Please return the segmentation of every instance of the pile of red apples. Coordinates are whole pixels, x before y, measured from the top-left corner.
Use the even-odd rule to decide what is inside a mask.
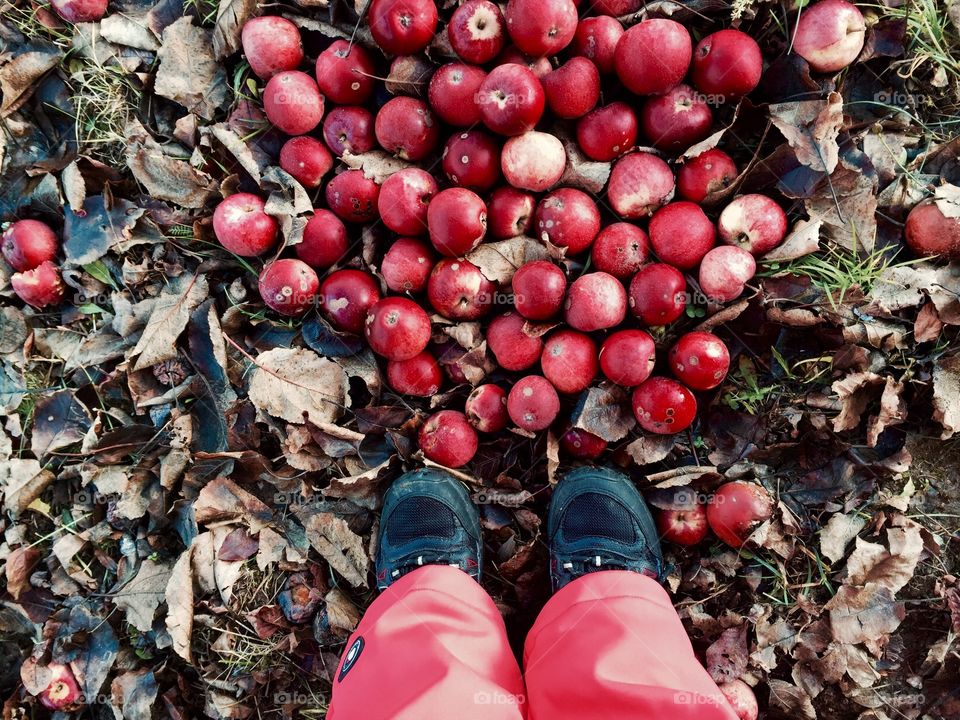
[[[511,429],[533,434],[554,427],[568,456],[593,460],[606,450],[606,442],[561,418],[563,404],[603,378],[629,389],[635,418],[644,432],[666,434],[687,430],[697,417],[697,394],[718,388],[730,367],[728,348],[708,332],[689,332],[657,353],[663,328],[683,317],[690,303],[724,304],[741,296],[757,269],[756,259],[781,244],[788,230],[788,217],[775,199],[759,194],[739,195],[709,215],[700,204],[739,174],[735,161],[717,147],[680,162],[685,151],[716,131],[711,103],[735,102],[758,86],[764,65],[755,39],[735,29],[722,29],[694,42],[686,26],[669,19],[645,19],[626,30],[616,17],[625,3],[608,0],[581,14],[574,0],[465,0],[443,25],[433,0],[372,0],[366,17],[372,36],[397,75],[442,34],[457,59],[438,66],[424,85],[390,83],[410,91],[387,98],[378,85],[385,60],[361,45],[334,39],[314,61],[305,59],[299,28],[284,18],[268,16],[251,19],[242,30],[243,51],[252,71],[266,83],[262,95],[265,115],[286,136],[278,163],[319,200],[299,243],[281,248],[279,226],[259,194],[241,192],[225,199],[214,212],[214,231],[225,248],[241,257],[272,255],[258,278],[263,302],[276,313],[297,318],[316,307],[335,330],[360,335],[385,364],[387,382],[396,393],[426,398],[467,379],[456,365],[437,362],[452,344],[436,341],[435,323],[479,323],[499,370],[495,382],[474,386],[462,409],[443,409],[428,418],[418,434],[424,456],[447,467],[463,467],[476,453],[479,436]],[[864,43],[864,20],[855,6],[842,0],[823,0],[803,10],[793,46],[815,72],[833,73],[855,60]],[[531,236],[552,252],[516,268],[510,282],[497,284],[466,258],[482,243]],[[612,165],[605,192],[598,196],[560,184],[569,157],[554,127],[569,126],[583,156]],[[336,159],[382,151],[409,163],[379,183],[362,170],[345,168]],[[388,239],[373,259],[360,257],[360,229],[371,224],[385,227]],[[605,90],[627,99],[604,103]]]

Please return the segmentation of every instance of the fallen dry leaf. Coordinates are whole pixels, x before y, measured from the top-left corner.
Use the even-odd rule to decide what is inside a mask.
[[[249,398],[259,410],[292,423],[301,424],[308,420],[316,424],[332,422],[339,418],[346,403],[346,373],[338,364],[320,356],[310,350],[278,348],[259,355],[250,381]]]

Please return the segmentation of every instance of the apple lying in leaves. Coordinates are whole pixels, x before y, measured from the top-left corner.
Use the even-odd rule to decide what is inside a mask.
[[[708,298],[716,302],[730,302],[742,294],[747,282],[752,279],[756,271],[756,261],[749,252],[739,247],[725,245],[711,249],[704,257],[699,268],[699,280],[701,288]]]
[[[83,697],[75,677],[69,666],[57,663],[51,663],[44,668],[50,675],[50,680],[47,686],[39,695],[40,702],[45,708],[58,711],[68,711],[79,706],[83,701]]]
[[[498,432],[507,426],[509,419],[507,411],[507,393],[500,386],[488,383],[476,387],[470,394],[465,403],[465,412],[469,422],[478,431],[488,433]]]
[[[61,278],[60,271],[52,261],[45,261],[33,269],[13,274],[10,279],[11,285],[18,297],[30,305],[39,309],[59,304],[63,298],[65,291],[65,286]]]
[[[252,71],[261,79],[268,80],[280,72],[296,70],[303,61],[304,56],[299,28],[291,21],[277,16],[253,17],[242,26],[241,39],[243,51]],[[107,3],[103,1],[104,9]]]
[[[443,410],[430,416],[421,428],[419,434],[419,446],[427,458],[447,467],[455,468],[463,466],[471,460],[477,451],[478,439],[476,432],[462,412],[451,410]]]
[[[555,388],[548,380],[541,376],[531,375],[520,379],[509,392],[507,402],[507,407],[510,418],[519,428],[533,432],[543,430],[553,423],[559,413],[560,407],[559,397]]]
[[[821,0],[802,10],[797,24],[793,50],[807,61],[812,69],[818,72],[836,72],[848,66],[857,58],[864,46],[866,29],[865,21],[859,9],[845,0]]]
[[[3,256],[13,269],[20,272],[33,269],[47,261],[51,261],[55,259],[59,243],[54,232],[46,223],[36,220],[27,219],[13,222],[4,230],[0,244]]]
[[[947,261],[960,259],[960,216],[946,217],[935,200],[927,200],[914,207],[908,215],[905,228],[906,242],[915,253],[922,256],[937,256]]]
[[[263,199],[250,193],[237,193],[224,199],[214,211],[213,226],[216,237],[227,250],[242,257],[254,257],[265,253],[276,245],[280,225],[275,218],[265,213],[265,203]]]
[[[738,197],[725,207],[718,220],[718,232],[722,242],[740,247],[757,256],[762,255],[774,249],[782,243],[786,235],[788,224],[787,216],[779,205],[771,198],[758,194],[746,194]]]
[[[694,493],[683,493],[689,496],[689,500],[674,507],[658,510],[656,517],[657,526],[661,539],[685,546],[692,546],[701,542],[707,534],[708,526],[706,507],[703,503],[699,501]]]
[[[259,277],[259,290],[262,298],[268,307],[282,315],[291,316],[298,316],[303,314],[317,303],[319,280],[315,271],[303,261],[296,259],[279,259],[265,266]]]
[[[721,486],[708,503],[707,512],[707,519],[711,529],[722,541],[734,548],[740,548],[747,540],[756,527],[771,517],[774,509],[774,502],[768,491],[758,484],[742,481],[734,481]]]
[[[51,4],[56,13],[67,22],[76,23],[95,22],[101,20],[106,13],[109,0],[51,0]]]
[[[578,459],[593,460],[599,457],[607,447],[608,443],[600,437],[581,428],[570,427],[562,433],[559,440],[560,448],[568,455]]]
[[[757,700],[753,689],[741,680],[737,679],[718,686],[735,713],[738,720],[757,720],[759,712]]]

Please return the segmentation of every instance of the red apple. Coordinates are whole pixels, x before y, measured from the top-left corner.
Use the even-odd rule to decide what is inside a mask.
[[[499,7],[489,0],[467,0],[455,10],[447,27],[448,36],[453,49],[461,59],[471,64],[481,65],[493,60],[502,50],[506,40],[506,25]]]
[[[319,280],[315,271],[303,261],[296,259],[279,259],[265,266],[259,276],[259,292],[266,305],[279,314],[287,316],[300,316],[316,305],[318,296]]]
[[[703,258],[699,272],[699,280],[701,288],[708,298],[716,302],[730,302],[741,295],[746,285],[756,272],[756,262],[751,254],[739,247],[723,245],[710,250]]]
[[[71,23],[98,22],[106,13],[109,0],[51,0],[51,5],[56,13],[64,20]]]
[[[509,312],[492,320],[487,331],[487,343],[497,362],[504,369],[510,371],[524,370],[536,364],[542,355],[543,341],[538,337],[529,335],[523,330],[526,322],[523,316]]]
[[[481,243],[486,233],[487,217],[487,208],[482,199],[475,193],[465,188],[455,187],[446,189],[437,194],[429,204],[427,212],[427,220],[431,242],[440,254],[449,257],[461,257],[469,253]]]
[[[774,200],[766,196],[757,194],[750,194],[736,197],[722,212],[718,221],[719,238],[726,244],[739,246],[756,256],[762,255],[779,246],[785,238],[788,222],[786,214]]]
[[[592,111],[578,122],[576,130],[578,146],[588,158],[603,162],[610,161],[632,149],[636,143],[638,132],[638,119],[632,108],[625,103],[617,101]]]
[[[264,212],[265,202],[260,197],[247,193],[237,193],[224,199],[214,211],[213,226],[216,237],[227,250],[242,257],[254,257],[265,253],[276,245],[279,226],[277,220]]]
[[[623,218],[634,219],[648,216],[672,199],[675,191],[674,176],[666,162],[651,153],[635,152],[620,158],[613,167],[607,187],[608,198],[614,210]]]
[[[368,273],[353,269],[346,269],[333,272],[323,282],[320,287],[320,295],[321,311],[336,329],[357,334],[363,332],[370,309],[380,301],[380,289],[375,279]]]
[[[702,93],[728,99],[741,97],[749,93],[759,84],[763,69],[763,61],[760,49],[756,41],[745,33],[734,29],[724,29],[706,36],[696,46],[693,55],[691,72],[693,85]]]
[[[241,33],[241,42],[244,54],[254,74],[267,81],[279,72],[296,70],[303,61],[304,57],[299,28],[292,22],[279,16],[262,16],[249,19],[243,26]],[[107,5],[106,0],[101,0],[104,11]],[[99,15],[104,15],[102,10]]]
[[[501,156],[501,167],[504,177],[510,185],[516,188],[536,192],[546,191],[557,183],[563,175],[566,165],[566,153],[560,140],[553,135],[543,132],[531,131],[517,137],[511,137],[504,146]]]
[[[481,112],[479,102],[481,88],[487,77],[487,73],[481,68],[461,63],[451,63],[441,66],[431,77],[428,91],[429,103],[438,117],[445,122],[456,127],[469,127],[481,121]]]
[[[710,109],[703,97],[686,84],[679,84],[667,91],[662,96],[650,98],[641,109],[640,121],[644,134],[654,147],[667,151],[685,150],[710,135],[713,127],[713,117]]]
[[[4,231],[0,240],[0,246],[4,258],[15,271],[24,271],[34,269],[44,262],[55,260],[59,242],[53,230],[45,223],[37,220],[27,219],[11,223]]]
[[[578,459],[593,460],[599,457],[607,447],[607,442],[598,436],[580,428],[570,427],[559,437],[560,448],[568,455]]]
[[[541,321],[547,320],[557,314],[562,306],[566,291],[567,283],[565,274],[557,265],[545,260],[537,260],[523,264],[515,273],[512,280],[512,286],[515,307],[520,315],[530,320]]]
[[[649,326],[661,326],[669,324],[683,315],[686,305],[686,281],[682,273],[672,266],[660,263],[653,263],[642,268],[631,281],[629,293],[629,306],[632,312],[640,321]]]
[[[697,266],[716,242],[716,229],[699,205],[688,201],[681,201],[671,203],[656,211],[650,221],[649,228],[650,243],[660,260],[682,270],[690,270]]]
[[[298,258],[313,268],[322,270],[331,267],[347,254],[349,247],[349,241],[346,228],[341,220],[331,211],[324,209],[316,209],[304,228],[302,241],[293,247]]]
[[[375,86],[376,67],[373,59],[368,51],[361,46],[342,39],[337,39],[326,48],[318,57],[316,64],[316,78],[320,90],[329,101],[338,105],[358,106],[364,104],[372,97]]]
[[[507,391],[498,385],[486,384],[475,387],[468,398],[464,409],[467,415],[467,419],[473,427],[481,432],[499,432],[505,428],[510,417],[507,413]]]
[[[420,292],[425,288],[436,261],[432,247],[419,238],[397,238],[385,254],[381,267],[381,271],[388,288],[395,292]]]
[[[519,428],[533,432],[542,430],[550,426],[559,414],[560,402],[556,390],[550,382],[541,376],[533,375],[521,378],[511,389],[508,395],[507,406],[510,418]]]
[[[596,376],[599,370],[597,346],[587,334],[567,329],[555,331],[545,342],[540,360],[543,374],[559,393],[576,394],[587,388]]]
[[[845,68],[855,60],[862,50],[865,40],[866,25],[862,14],[856,6],[844,0],[822,0],[802,9],[796,29],[793,46],[793,50],[807,61],[813,70],[819,72],[836,72]]]
[[[387,381],[392,389],[401,394],[422,397],[432,397],[438,392],[442,384],[442,373],[439,365],[433,355],[425,351],[405,360],[389,360],[387,364]]]
[[[437,193],[438,189],[437,183],[431,174],[419,168],[411,167],[402,169],[391,175],[386,179],[381,187],[378,199],[378,208],[379,214],[385,225],[394,232],[402,235],[417,236],[427,233],[428,206],[431,200]]]
[[[729,351],[723,341],[711,333],[698,331],[685,334],[674,344],[669,353],[669,363],[674,376],[692,389],[703,391],[712,389],[720,385],[728,372],[730,361]]]
[[[691,425],[696,417],[697,407],[696,399],[690,390],[677,381],[667,378],[655,376],[648,379],[634,390],[632,397],[632,407],[638,423],[642,429],[655,434],[671,434],[683,431]]]
[[[708,531],[708,525],[706,507],[703,503],[699,501],[694,493],[681,490],[678,495],[688,496],[688,501],[663,509],[659,509],[656,515],[656,522],[661,539],[685,546],[693,546],[699,544],[705,537]]]
[[[615,53],[615,69],[620,80],[629,90],[639,95],[659,95],[665,93],[682,81],[690,65],[692,56],[692,43],[690,35],[684,26],[675,21],[667,19],[646,19],[628,29],[618,43]]]
[[[420,161],[432,152],[439,140],[439,124],[426,102],[415,98],[400,96],[388,101],[376,115],[375,126],[375,134],[378,142],[384,150],[406,160]]]
[[[509,0],[505,12],[507,30],[513,43],[524,53],[535,58],[555,55],[568,46],[572,42],[578,23],[577,7],[572,0]]]
[[[12,288],[18,297],[28,304],[39,309],[53,305],[57,305],[62,301],[65,291],[65,286],[61,278],[60,271],[52,261],[45,261],[32,269],[16,273],[11,276],[10,281]]]
[[[575,56],[559,67],[546,75],[542,80],[547,104],[555,116],[565,119],[572,119],[584,116],[594,108],[600,98],[600,77],[599,72],[593,62],[586,58]]]
[[[419,445],[425,457],[446,467],[455,468],[464,466],[471,460],[477,451],[478,439],[475,431],[470,425],[463,413],[452,410],[442,410],[429,417],[419,431]]]
[[[621,282],[613,276],[603,272],[595,272],[582,275],[570,285],[565,304],[565,320],[572,328],[586,332],[590,332],[615,327],[624,320],[627,308],[627,295]]]
[[[539,238],[560,247],[567,248],[568,255],[577,255],[587,250],[600,230],[601,222],[599,209],[593,199],[585,192],[571,188],[561,188],[550,193],[541,200],[537,207],[534,220],[534,227]]]
[[[341,158],[346,151],[356,155],[368,152],[374,149],[377,143],[374,128],[375,121],[373,115],[366,108],[351,106],[333,107],[329,112],[323,123],[323,134],[325,143],[335,155]]]
[[[542,116],[545,106],[545,94],[540,80],[526,66],[515,64],[498,65],[486,77],[480,87],[476,97],[482,121],[493,132],[508,136],[516,136],[521,135],[533,129]]]
[[[431,336],[431,325],[429,316],[418,304],[408,298],[398,297],[386,297],[371,306],[366,317],[364,332],[371,349],[376,353],[390,360],[403,361],[416,356],[426,348]]]
[[[706,151],[688,160],[681,166],[677,176],[677,191],[682,198],[700,204],[708,195],[726,188],[736,179],[738,172],[736,165],[731,157],[721,150],[714,148]]]
[[[481,318],[491,310],[496,286],[486,278],[474,264],[462,259],[444,258],[437,263],[432,272],[428,281],[427,292],[431,306],[445,318],[456,320],[475,320]]]
[[[494,384],[484,384],[475,388],[468,397],[465,404],[465,412],[468,420],[473,427],[480,432],[491,433],[498,432],[507,426],[509,419],[507,411],[507,392],[499,386]]]
[[[532,193],[526,192],[507,186],[503,186],[496,189],[492,194],[488,203],[488,229],[491,236],[497,239],[508,239],[527,233],[532,225],[536,201],[535,197]]]
[[[50,679],[48,685],[39,695],[40,702],[45,708],[56,711],[69,711],[78,707],[84,702],[84,698],[70,666],[52,662],[45,667]]]
[[[622,280],[629,279],[642,267],[649,257],[649,240],[647,234],[640,228],[630,223],[620,222],[609,225],[600,231],[593,243],[591,254],[593,265],[597,270],[606,272]]]
[[[380,186],[372,179],[367,177],[362,170],[346,170],[332,178],[327,184],[325,191],[325,195],[328,207],[344,221],[355,223],[370,223],[378,217],[378,205]]]
[[[484,192],[491,189],[500,179],[500,145],[491,135],[479,129],[471,129],[452,135],[446,143],[442,158],[443,168],[448,178],[455,184],[477,192]]]
[[[575,55],[583,56],[593,61],[601,73],[606,74],[614,72],[615,68],[615,52],[617,44],[624,33],[623,25],[614,17],[600,16],[583,18],[578,25],[572,46],[572,50]]]
[[[771,517],[774,509],[774,502],[767,490],[758,484],[742,481],[734,481],[721,486],[708,503],[707,516],[711,530],[724,542],[734,548],[742,547],[756,527]]]
[[[656,359],[656,346],[651,336],[643,330],[625,329],[613,333],[604,341],[599,354],[599,362],[604,375],[613,382],[624,387],[631,387],[639,385],[648,379],[653,371]]]
[[[947,261],[960,259],[960,217],[946,217],[934,200],[927,200],[914,207],[907,217],[905,228],[905,238],[908,245],[915,254],[922,256],[937,256]]]
[[[753,689],[739,678],[732,681],[719,684],[718,687],[734,711],[738,720],[757,720],[759,713],[758,703]]]
[[[298,71],[284,71],[271,76],[263,92],[263,107],[268,120],[279,130],[289,135],[304,135],[315,129],[320,123],[324,113],[324,99],[314,79],[308,74]]]
[[[282,147],[279,158],[280,167],[307,189],[314,189],[320,186],[324,175],[333,167],[333,159],[329,151],[321,142],[310,136],[300,136],[289,139]]]
[[[369,4],[367,19],[370,30],[377,45],[386,53],[392,55],[413,55],[426,48],[433,38],[438,20],[438,12],[434,0],[373,0]]]

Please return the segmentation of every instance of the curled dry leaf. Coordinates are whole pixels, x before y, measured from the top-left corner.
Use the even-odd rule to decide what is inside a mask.
[[[795,152],[798,162],[812,169],[832,174],[839,161],[839,147],[837,138],[843,123],[843,98],[838,92],[831,92],[825,100],[811,100],[772,104],[769,109],[771,121],[779,129]]]
[[[185,274],[176,278],[164,287],[152,309],[149,320],[132,353],[138,357],[133,369],[140,370],[177,357],[178,351],[176,345],[177,340],[189,321],[191,314],[207,297],[209,292],[206,278],[202,275],[193,275]]]
[[[897,629],[905,616],[905,609],[903,604],[896,602],[893,591],[887,586],[876,583],[869,583],[861,588],[845,584],[839,588],[836,595],[824,606],[829,613],[832,632],[834,639],[840,642],[854,644],[861,643],[882,645],[889,635]]]
[[[354,587],[367,587],[367,574],[370,562],[361,538],[351,530],[346,521],[330,512],[317,512],[308,506],[298,514],[311,545],[329,564],[337,572]]]
[[[389,177],[400,170],[411,166],[411,164],[379,150],[366,153],[355,155],[347,151],[343,153],[342,161],[349,168],[362,170],[366,177],[381,185]]]
[[[214,57],[212,32],[194,25],[192,17],[186,15],[163,30],[161,47],[157,54],[159,65],[156,73],[154,89],[157,94],[181,105],[191,112],[207,120],[213,120],[216,112],[224,107],[229,97],[229,87],[225,67]]]
[[[749,651],[747,640],[747,624],[728,628],[721,633],[720,637],[706,649],[706,667],[712,679],[719,684],[739,679],[747,667]]]
[[[135,177],[153,198],[167,201],[186,208],[202,208],[217,192],[217,185],[209,175],[194,168],[187,159],[173,157],[165,152],[164,148],[150,136],[138,120],[128,125],[126,132],[127,144],[125,157],[127,165]]]
[[[786,262],[800,258],[813,253],[819,249],[822,220],[800,220],[794,226],[783,242],[779,246],[762,256],[762,262]]]
[[[856,428],[859,424],[862,415],[871,401],[876,397],[877,388],[885,383],[884,378],[872,372],[858,372],[852,373],[841,380],[835,381],[832,385],[833,392],[838,395],[841,403],[841,412],[833,421],[834,431],[839,432]]]
[[[152,628],[155,612],[164,598],[164,593],[172,573],[173,563],[165,561],[156,561],[146,557],[141,564],[136,576],[124,585],[113,597],[114,605],[123,610],[129,623],[141,632],[149,632]]]
[[[859,533],[864,528],[866,521],[859,516],[834,513],[830,518],[819,534],[820,538],[820,549],[822,554],[833,563],[839,562],[845,554],[847,546]]]
[[[486,242],[481,244],[465,257],[477,267],[489,281],[507,284],[511,281],[516,270],[525,263],[551,257],[545,244],[529,237],[519,236],[514,238],[497,242]]]
[[[306,349],[277,348],[257,356],[249,387],[249,399],[260,411],[295,424],[301,424],[307,420],[316,424],[332,422],[339,418],[348,399],[346,394],[347,376],[341,366]]]
[[[960,355],[954,355],[940,358],[935,364],[933,374],[933,418],[941,424],[943,428],[941,439],[950,439],[960,428]]]
[[[604,381],[595,387],[591,387],[582,394],[571,418],[573,426],[590,432],[609,442],[615,442],[624,438],[637,423],[627,400],[627,390],[612,383]]]

